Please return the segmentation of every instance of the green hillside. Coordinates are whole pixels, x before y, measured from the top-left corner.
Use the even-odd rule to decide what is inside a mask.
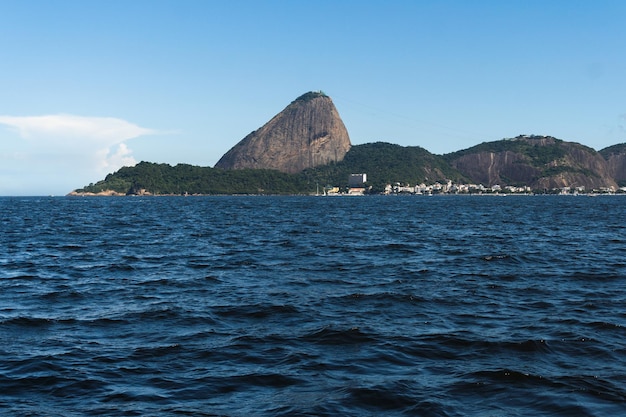
[[[611,146],[610,146],[599,151],[600,154],[606,159],[613,155],[626,154],[626,143],[622,143]]]
[[[81,193],[97,193],[108,190],[124,194],[135,194],[143,192],[154,194],[303,194],[315,192],[317,188],[328,185],[346,188],[349,175],[353,173],[367,173],[368,183],[375,192],[383,190],[386,184],[399,182],[404,184],[431,183],[448,179],[457,181],[464,178],[440,157],[432,154],[420,147],[405,147],[387,143],[378,142],[353,146],[343,161],[306,170],[298,174],[289,174],[273,170],[230,170],[181,164],[174,166],[146,162],[142,162],[133,167],[125,167],[96,183],[74,191]]]
[[[536,137],[530,136],[528,140],[518,138],[506,139],[490,142],[484,142],[473,147],[444,155],[442,156],[446,161],[451,162],[465,155],[486,152],[498,153],[507,151],[525,155],[532,166],[541,166],[565,156],[568,151],[562,146],[563,142],[561,139],[549,138],[555,142],[548,145],[540,145],[531,141]]]
[[[144,192],[155,194],[172,194],[176,195],[191,194],[295,194],[300,192],[302,185],[299,177],[273,170],[227,170],[181,164],[174,166],[146,162],[142,162],[133,167],[124,167],[115,173],[109,175],[103,180],[80,189],[75,192],[97,193],[108,190],[112,190],[124,194],[138,194]]]
[[[435,155],[420,147],[404,147],[399,145],[381,142],[353,146],[341,162],[307,170],[302,173],[308,180],[326,184],[336,185],[345,183],[349,175],[353,173],[367,173],[368,185],[372,186],[374,192],[382,191],[386,184],[392,184],[398,182],[403,184],[432,183],[449,179],[456,181],[465,179],[460,173],[451,167],[442,157]]]
[[[557,189],[573,183],[591,189],[604,188],[614,182],[601,162],[605,161],[596,151],[580,144],[542,136],[521,136],[516,138],[483,143],[467,149],[441,156],[432,154],[423,148],[414,146],[405,147],[390,143],[378,142],[352,146],[342,161],[309,169],[296,174],[289,174],[275,170],[240,169],[236,170],[194,166],[186,164],[172,165],[143,162],[133,167],[125,167],[109,175],[104,180],[74,191],[78,193],[99,193],[111,191],[122,194],[214,194],[309,194],[328,186],[346,189],[350,174],[366,173],[368,181],[366,185],[374,193],[382,192],[387,184],[417,185],[421,183],[430,184],[450,180],[456,183],[466,183],[526,185],[539,189]],[[620,144],[601,151],[606,156],[624,152],[626,145]],[[513,159],[503,154],[508,151],[519,156]],[[485,153],[495,154],[492,158],[480,157]]]

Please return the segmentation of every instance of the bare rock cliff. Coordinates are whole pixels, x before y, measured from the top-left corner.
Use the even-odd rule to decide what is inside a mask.
[[[484,151],[465,155],[452,162],[452,166],[457,169],[469,178],[478,183],[490,186],[497,184],[522,183],[529,183],[535,179],[540,174],[540,170],[525,163],[524,157],[518,153],[506,150],[507,151],[496,152]]]
[[[618,155],[613,155],[609,158],[607,162],[609,166],[609,169],[614,179],[618,182],[626,182],[626,154],[620,154]]]
[[[599,151],[608,163],[609,172],[616,182],[622,184],[626,183],[626,143],[621,143]]]
[[[259,129],[249,134],[225,154],[214,167],[225,169],[273,169],[289,173],[296,173],[308,168],[343,160],[351,145],[348,133],[330,97],[320,92],[309,92],[299,97]]]

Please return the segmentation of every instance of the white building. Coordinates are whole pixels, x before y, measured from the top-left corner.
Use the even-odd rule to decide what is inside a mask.
[[[359,174],[351,174],[348,180],[349,187],[352,188],[363,187],[364,183],[367,182],[367,174],[363,173]]]

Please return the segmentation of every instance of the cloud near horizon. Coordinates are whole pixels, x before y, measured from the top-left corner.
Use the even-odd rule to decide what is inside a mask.
[[[162,133],[157,130],[141,127],[122,119],[107,117],[89,117],[67,114],[28,116],[18,116],[0,115],[0,124],[17,133],[21,140],[10,139],[1,139],[4,149],[2,157],[5,161],[12,160],[15,165],[14,170],[20,169],[18,163],[23,165],[34,164],[29,168],[45,175],[63,171],[75,178],[96,178],[117,170],[123,166],[131,166],[137,163],[132,154],[131,149],[125,144],[129,140],[142,136]],[[85,185],[77,181],[76,186]]]
[[[78,139],[88,142],[97,143],[110,146],[138,136],[157,133],[154,129],[143,128],[121,119],[109,117],[89,117],[66,114],[30,116],[10,116],[0,115],[0,123],[17,130],[21,137],[25,139],[56,141],[61,140],[73,142]]]

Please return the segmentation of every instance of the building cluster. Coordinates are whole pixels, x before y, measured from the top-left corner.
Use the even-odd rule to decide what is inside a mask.
[[[431,185],[427,185],[423,183],[415,186],[405,186],[398,183],[394,185],[388,184],[385,189],[384,194],[413,194],[422,195],[445,194],[533,194],[539,192],[528,186],[508,186],[495,185],[488,187],[481,184],[455,184],[450,181],[444,184],[437,182]],[[626,187],[622,187],[618,189],[611,187],[604,187],[592,190],[588,190],[582,185],[577,187],[566,187],[551,189],[540,190],[539,193],[566,195],[591,194],[605,194],[626,193]]]
[[[520,187],[495,185],[491,187],[487,187],[481,184],[456,184],[449,180],[445,183],[436,182],[433,184],[427,185],[423,183],[414,186],[402,185],[399,182],[393,185],[389,184],[385,187],[384,194],[417,194],[421,195],[444,194],[470,194],[493,193],[507,193],[528,194],[532,192],[531,188],[527,186]]]
[[[428,184],[422,183],[414,186],[404,185],[400,183],[391,184],[387,184],[383,192],[385,195],[398,194],[432,195],[439,194],[532,194],[538,192],[527,186],[507,186],[495,185],[488,187],[481,184],[457,184],[449,180],[444,183],[436,182],[433,184]],[[364,195],[368,193],[371,187],[366,186],[367,178],[367,174],[362,173],[358,174],[351,174],[348,180],[348,186],[343,193],[338,187],[329,187],[325,188],[325,194],[332,194]],[[547,190],[543,190],[544,193],[566,195],[591,194],[603,194],[626,193],[626,187],[622,187],[616,190],[612,187],[590,190],[586,190],[584,186],[576,187],[564,187],[556,189]]]

